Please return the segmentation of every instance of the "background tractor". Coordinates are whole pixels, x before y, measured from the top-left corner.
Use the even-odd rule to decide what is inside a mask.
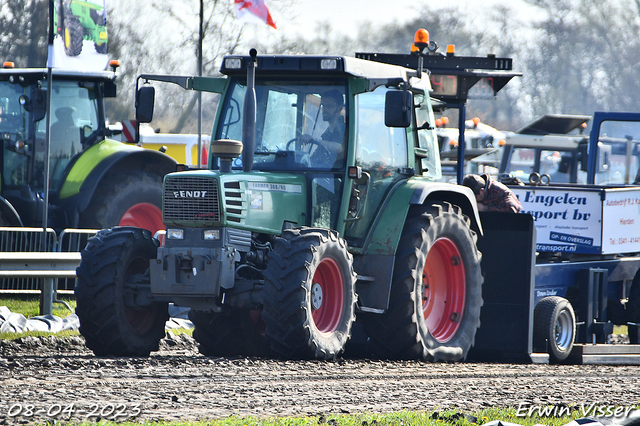
[[[163,227],[161,213],[162,179],[165,174],[176,169],[176,161],[162,153],[127,145],[109,138],[110,133],[105,124],[104,98],[116,96],[115,72],[73,72],[54,69],[52,74],[51,119],[50,127],[48,209],[46,226],[58,231],[68,228],[82,228],[101,229],[117,225],[129,225],[142,227],[154,232]],[[43,210],[45,206],[45,186],[47,69],[20,69],[8,67],[0,70],[0,132],[1,148],[0,224],[4,226],[43,227]]]

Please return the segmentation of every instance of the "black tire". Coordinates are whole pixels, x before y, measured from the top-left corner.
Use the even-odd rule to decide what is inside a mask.
[[[63,41],[65,49],[65,53],[69,56],[75,57],[81,54],[83,46],[84,32],[84,28],[77,18],[73,17],[69,17],[64,19],[64,28]]]
[[[169,317],[167,303],[151,302],[144,306],[134,306],[134,302],[146,302],[148,294],[141,294],[140,287],[149,285],[148,271],[150,259],[156,258],[158,243],[147,230],[131,227],[123,227],[100,231],[95,237],[91,238],[82,253],[81,261],[77,270],[77,278],[75,292],[77,303],[76,312],[80,322],[80,332],[84,337],[88,348],[98,356],[148,356],[150,352],[158,350],[159,341],[165,335],[165,324]]]
[[[203,355],[224,357],[231,356],[244,356],[267,357],[272,354],[269,347],[269,342],[262,332],[261,327],[264,328],[263,323],[259,317],[257,310],[253,318],[250,311],[242,310],[232,310],[220,313],[197,311],[191,310],[188,315],[194,326],[193,337],[199,344],[199,350]]]
[[[388,309],[384,314],[359,314],[359,319],[369,337],[369,344],[376,356],[385,359],[419,359],[435,361],[459,361],[465,359],[470,348],[474,344],[476,332],[480,324],[480,313],[483,302],[482,291],[481,255],[476,246],[477,236],[470,228],[469,220],[462,213],[460,208],[445,202],[426,206],[414,206],[409,211],[397,250]]]
[[[346,242],[333,231],[314,228],[304,228],[283,231],[282,237],[276,238],[273,249],[270,253],[265,274],[262,317],[265,322],[265,333],[271,342],[271,348],[278,354],[288,359],[334,359],[343,352],[346,343],[350,337],[355,315],[355,286],[356,276],[353,270],[352,256],[347,250]]]
[[[561,362],[568,358],[573,348],[576,334],[576,323],[575,314],[572,305],[567,299],[557,296],[548,296],[539,301],[534,310],[533,351],[541,353],[548,353],[552,362]]]
[[[106,176],[99,185],[92,197],[90,204],[80,216],[80,227],[84,228],[101,229],[109,228],[117,225],[128,226],[135,226],[150,230],[153,234],[159,229],[163,229],[162,218],[162,176],[138,171],[117,175]]]
[[[626,322],[640,324],[640,270],[634,278],[631,286],[629,292],[628,300],[625,306],[625,316]],[[628,335],[631,344],[638,344],[638,335],[634,332],[629,332]]]
[[[108,44],[106,43],[99,44],[95,43],[94,44],[95,49],[98,54],[107,54],[108,52]]]

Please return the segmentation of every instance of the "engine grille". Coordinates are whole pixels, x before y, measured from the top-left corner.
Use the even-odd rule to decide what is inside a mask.
[[[203,223],[220,222],[220,207],[218,193],[218,181],[212,178],[176,176],[176,177],[166,177],[164,188],[163,217],[165,223],[194,222]]]

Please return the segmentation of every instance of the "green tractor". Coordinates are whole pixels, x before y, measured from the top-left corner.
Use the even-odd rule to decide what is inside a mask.
[[[106,11],[103,4],[97,4],[90,1],[72,0],[51,0],[56,1],[56,5],[54,9],[54,26],[57,32],[62,38],[64,43],[65,53],[69,56],[79,56],[83,48],[83,40],[93,41],[96,52],[100,54],[108,54],[108,39],[106,27]]]
[[[225,56],[221,69],[222,78],[141,75],[136,106],[139,121],[151,121],[154,91],[149,81],[173,82],[187,89],[221,94],[213,131],[208,170],[189,170],[166,175],[163,188],[163,218],[167,234],[160,241],[144,230],[123,227],[104,230],[91,239],[82,253],[75,292],[81,333],[95,355],[144,356],[157,349],[164,332],[168,303],[191,308],[190,315],[201,353],[211,356],[276,356],[291,359],[334,359],[345,351],[363,349],[350,340],[356,324],[365,333],[367,354],[387,359],[463,360],[472,346],[480,321],[483,279],[476,239],[481,230],[475,198],[468,188],[442,182],[430,80],[421,65],[403,66],[351,57],[294,55],[258,56],[253,48],[249,56]],[[479,68],[477,57],[466,67],[441,54],[461,72],[464,68]],[[413,63],[420,55],[398,55]]]
[[[106,127],[104,99],[116,96],[115,71],[77,72],[54,69],[52,75],[49,162],[44,161],[47,157],[46,134],[47,69],[3,68],[0,72],[0,138],[2,145],[0,152],[0,226],[43,227],[43,210],[48,199],[47,226],[58,232],[67,228],[101,229],[119,225],[139,226],[153,232],[163,227],[161,211],[161,188],[163,175],[176,169],[176,161],[162,153],[124,144],[109,138],[112,132]],[[49,171],[48,197],[45,197],[45,170]]]

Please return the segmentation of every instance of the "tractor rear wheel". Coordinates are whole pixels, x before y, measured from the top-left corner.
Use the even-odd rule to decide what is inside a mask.
[[[198,311],[191,310],[188,315],[194,326],[193,337],[199,344],[199,352],[206,356],[248,356],[265,357],[271,354],[268,341],[260,329],[263,324],[258,315],[250,315],[255,311],[239,310],[232,310],[221,313]]]
[[[80,55],[83,47],[84,29],[78,18],[71,17],[64,20],[64,46],[66,55],[74,57]]]
[[[80,333],[84,336],[87,346],[98,356],[148,356],[150,352],[158,350],[159,343],[165,332],[165,324],[169,317],[167,303],[150,301],[150,285],[148,271],[150,260],[156,258],[158,243],[147,230],[131,227],[123,227],[100,231],[95,237],[91,238],[82,253],[81,261],[77,270],[77,278],[75,292],[77,302],[76,313],[80,322]]]
[[[283,231],[282,237],[276,238],[273,249],[270,253],[265,276],[262,317],[265,322],[265,333],[271,342],[271,348],[277,353],[288,359],[334,359],[342,352],[351,334],[351,330],[355,317],[355,276],[352,257],[347,250],[346,242],[333,231],[315,228],[303,228]]]
[[[158,230],[164,228],[161,209],[162,205],[162,176],[141,172],[134,172],[129,174],[107,176],[99,186],[93,196],[90,205],[81,216],[80,226],[84,228],[102,229],[117,226],[133,226],[149,230],[154,234]]]
[[[363,314],[359,317],[368,336],[371,348],[377,356],[387,359],[421,359],[437,361],[463,361],[474,342],[476,332],[480,324],[480,312],[482,304],[482,292],[481,255],[476,246],[476,236],[459,208],[448,203],[441,203],[428,206],[417,206],[410,208],[397,250],[388,309],[384,314]]]

